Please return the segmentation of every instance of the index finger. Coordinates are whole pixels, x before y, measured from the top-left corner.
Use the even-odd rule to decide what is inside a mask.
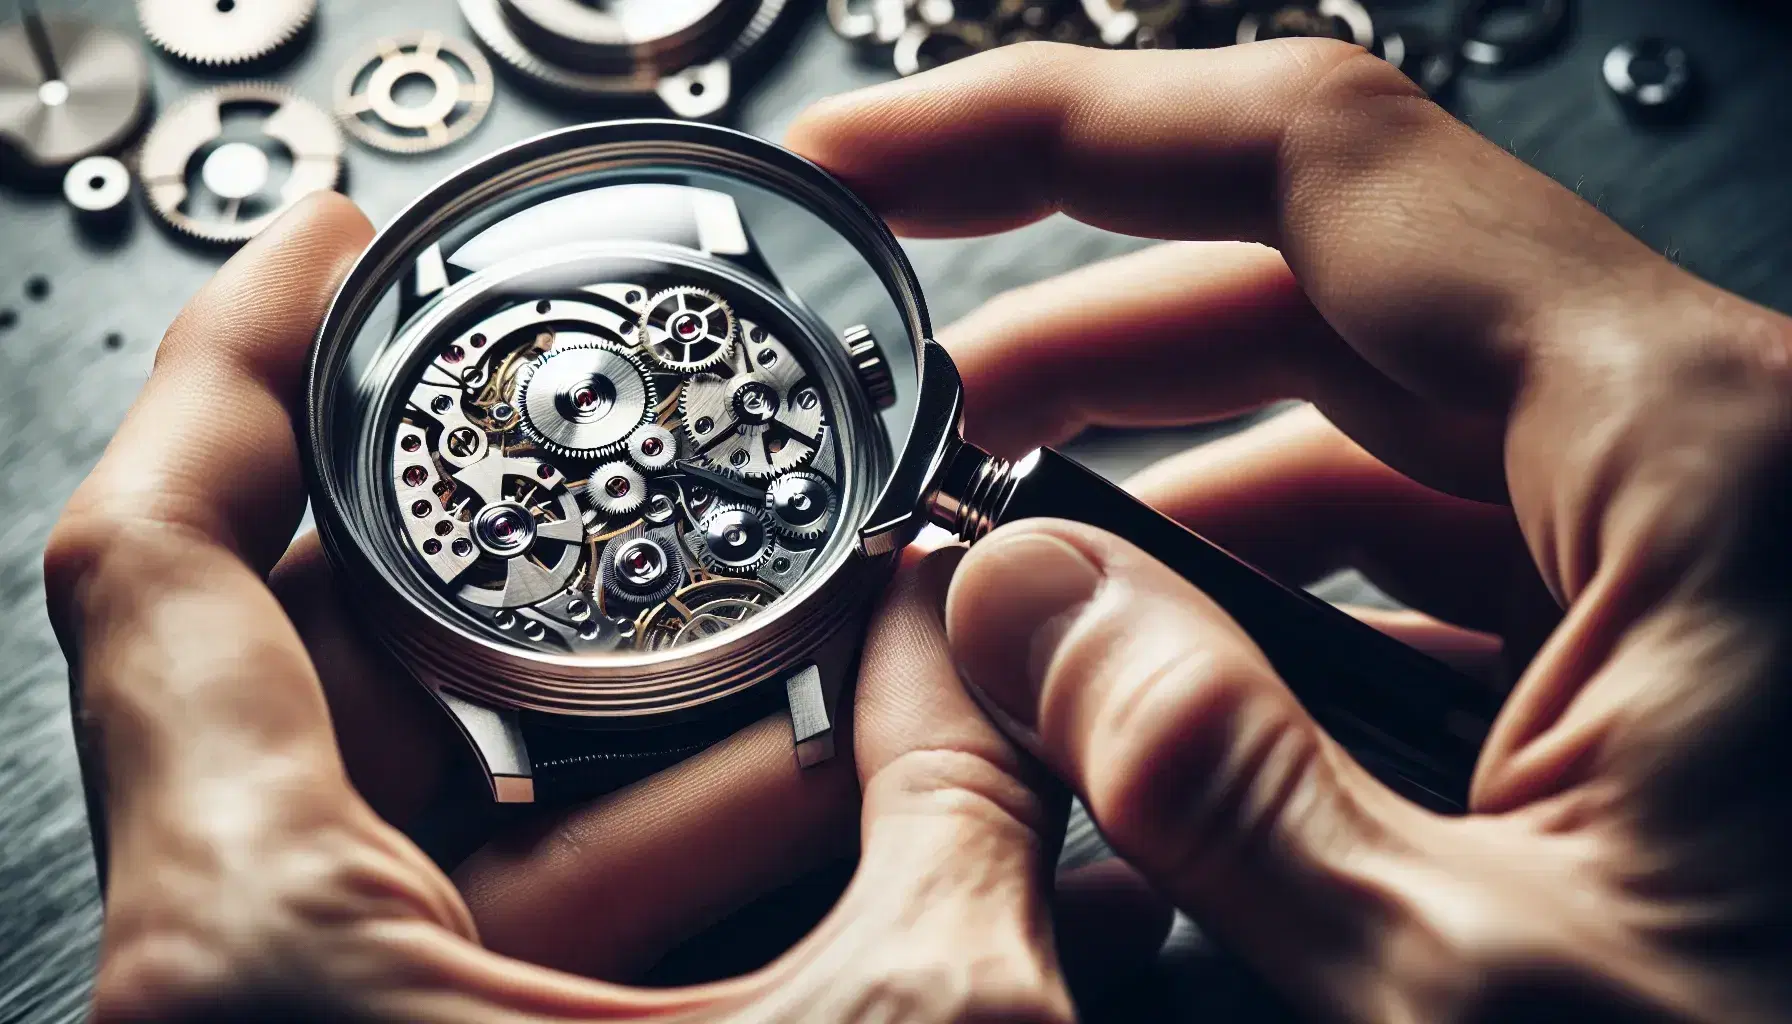
[[[981,234],[1010,228],[1059,212],[1114,231],[1149,237],[1260,241],[1281,249],[1307,293],[1326,320],[1383,372],[1420,396],[1505,411],[1527,346],[1553,311],[1588,306],[1563,300],[1577,292],[1622,312],[1618,296],[1642,275],[1670,272],[1672,267],[1574,195],[1453,120],[1393,67],[1354,46],[1324,40],[1290,39],[1209,51],[1108,52],[1044,43],[1004,47],[931,72],[819,103],[791,128],[789,144],[844,178],[904,233],[934,236]]]

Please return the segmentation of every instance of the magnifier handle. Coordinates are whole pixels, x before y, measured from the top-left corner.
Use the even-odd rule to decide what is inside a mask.
[[[1099,527],[1130,541],[1184,577],[1224,608],[1257,644],[1298,699],[1330,733],[1380,777],[1413,798],[1439,810],[1464,810],[1475,758],[1499,704],[1489,688],[1302,591],[1285,587],[1260,571],[1156,511],[1068,457],[1044,448],[1011,465],[967,444],[952,459],[933,502],[933,518],[973,543],[999,525],[1029,518],[1061,518]]]

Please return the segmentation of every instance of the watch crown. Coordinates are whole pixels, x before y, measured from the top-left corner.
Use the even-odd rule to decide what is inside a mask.
[[[886,409],[894,404],[896,396],[892,374],[869,327],[861,324],[848,327],[842,334],[842,340],[846,347],[861,385],[877,411]]]

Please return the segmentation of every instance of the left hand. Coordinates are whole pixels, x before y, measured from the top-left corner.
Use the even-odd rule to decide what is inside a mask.
[[[900,1012],[916,1019],[1067,1019],[1071,1012],[1053,936],[1053,910],[1082,916],[1089,962],[1140,960],[1155,950],[1168,919],[1131,874],[1111,863],[1052,886],[1065,799],[988,726],[956,686],[941,626],[942,591],[953,553],[905,570],[871,629],[850,758],[809,773],[795,768],[788,724],[771,718],[667,772],[584,806],[546,811],[534,827],[476,854],[451,881],[395,827],[438,784],[446,727],[419,687],[357,631],[310,536],[282,555],[304,503],[297,448],[305,350],[337,282],[371,233],[365,219],[339,196],[308,201],[233,258],[168,331],[149,385],[55,530],[44,562],[50,610],[74,674],[87,777],[108,839],[106,916],[94,1007],[97,1021],[292,1019],[439,1021],[623,1020],[688,1013],[700,1019],[838,1019]],[[852,850],[854,816],[863,853],[855,882],[820,929],[770,967],[733,982],[672,991],[632,990],[538,965],[625,977],[719,914],[791,879],[815,858]]]

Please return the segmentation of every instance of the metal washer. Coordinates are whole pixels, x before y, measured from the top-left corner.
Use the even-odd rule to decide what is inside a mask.
[[[381,39],[343,67],[336,81],[334,105],[339,122],[350,135],[373,148],[394,153],[423,153],[443,148],[466,136],[485,119],[494,94],[492,68],[476,48],[431,30],[401,37]],[[434,89],[428,102],[415,106],[399,103],[394,92],[399,81],[415,74],[430,80]],[[470,80],[463,80],[461,72],[443,53],[463,65]]]
[[[63,189],[65,199],[78,211],[84,214],[108,214],[120,209],[129,197],[131,182],[130,172],[122,162],[110,156],[94,156],[83,159],[72,166],[64,178]]]

